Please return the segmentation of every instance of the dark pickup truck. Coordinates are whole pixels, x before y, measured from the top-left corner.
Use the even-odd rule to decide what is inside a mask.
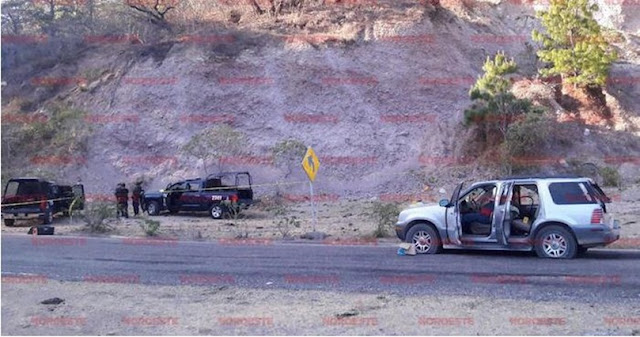
[[[13,226],[16,220],[42,219],[44,224],[50,224],[53,220],[54,214],[61,213],[67,215],[71,205],[76,200],[73,209],[84,209],[84,188],[82,184],[70,185],[61,185],[54,182],[45,180],[38,178],[13,178],[8,181],[5,187],[2,199],[2,205],[1,212],[6,226]]]
[[[174,214],[181,211],[200,212],[206,211],[215,219],[220,219],[230,211],[229,207],[235,207],[233,211],[239,211],[248,207],[254,203],[251,176],[248,172],[223,172],[223,173],[211,175],[204,179],[191,179],[169,184],[165,189],[158,192],[145,192],[143,199],[143,204],[150,215],[157,215],[164,211]]]

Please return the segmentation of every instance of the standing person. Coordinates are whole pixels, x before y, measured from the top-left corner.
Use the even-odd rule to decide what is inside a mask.
[[[142,181],[136,181],[135,185],[132,190],[132,197],[131,195],[132,204],[135,216],[138,216],[139,212],[139,208],[142,196],[144,192],[141,186],[142,185]],[[143,213],[145,208],[143,205],[142,209]]]
[[[126,218],[128,218],[128,189],[126,188],[124,183],[120,183],[116,189],[115,194],[117,202],[118,216],[122,216]]]

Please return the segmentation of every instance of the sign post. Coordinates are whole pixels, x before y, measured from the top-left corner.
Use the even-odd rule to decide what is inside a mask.
[[[314,233],[316,230],[316,222],[317,224],[316,213],[314,195],[313,183],[317,174],[320,164],[318,158],[312,148],[308,147],[307,151],[304,156],[302,162],[302,166],[307,175],[309,179],[310,194],[312,207],[313,231]]]

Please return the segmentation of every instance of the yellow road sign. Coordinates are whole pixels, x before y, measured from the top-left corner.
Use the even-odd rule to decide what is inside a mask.
[[[314,181],[318,171],[320,164],[319,160],[312,148],[308,147],[307,151],[303,158],[302,162],[302,166],[309,178],[312,182]]]

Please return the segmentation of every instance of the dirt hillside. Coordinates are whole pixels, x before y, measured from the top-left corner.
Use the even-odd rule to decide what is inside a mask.
[[[33,102],[26,110],[36,111],[47,102],[63,102],[87,113],[85,127],[90,130],[84,151],[76,157],[59,157],[43,148],[38,152],[16,151],[21,147],[3,135],[3,176],[37,174],[84,182],[90,194],[110,193],[116,183],[144,176],[148,189],[162,188],[170,181],[204,175],[203,163],[180,150],[197,132],[217,124],[227,124],[246,135],[245,154],[226,159],[224,169],[245,169],[253,172],[255,184],[269,184],[284,180],[285,170],[272,164],[271,149],[279,140],[296,139],[314,148],[322,161],[317,187],[320,193],[365,196],[387,193],[411,193],[467,177],[485,177],[494,174],[490,149],[473,149],[471,130],[462,126],[462,111],[469,105],[468,90],[480,72],[485,57],[503,49],[520,64],[520,77],[533,76],[537,65],[530,32],[537,24],[532,4],[443,1],[439,7],[410,1],[380,1],[351,7],[339,6],[286,14],[274,21],[261,21],[244,14],[238,24],[222,23],[184,36],[151,43],[144,41],[103,41],[86,46],[68,62],[43,67],[17,62],[10,53],[15,46],[3,47],[3,94],[3,110],[21,114],[26,102]],[[552,168],[568,158],[614,165],[628,182],[638,178],[640,107],[640,66],[637,5],[604,3],[600,21],[625,37],[617,43],[622,59],[614,65],[606,99],[614,114],[614,124],[605,125],[569,124],[565,135],[573,141],[541,149],[539,158],[527,158]],[[305,194],[308,186],[301,184],[280,188],[288,194]],[[296,169],[287,181],[304,181],[303,173]],[[258,188],[258,193],[273,193],[273,186]]]

